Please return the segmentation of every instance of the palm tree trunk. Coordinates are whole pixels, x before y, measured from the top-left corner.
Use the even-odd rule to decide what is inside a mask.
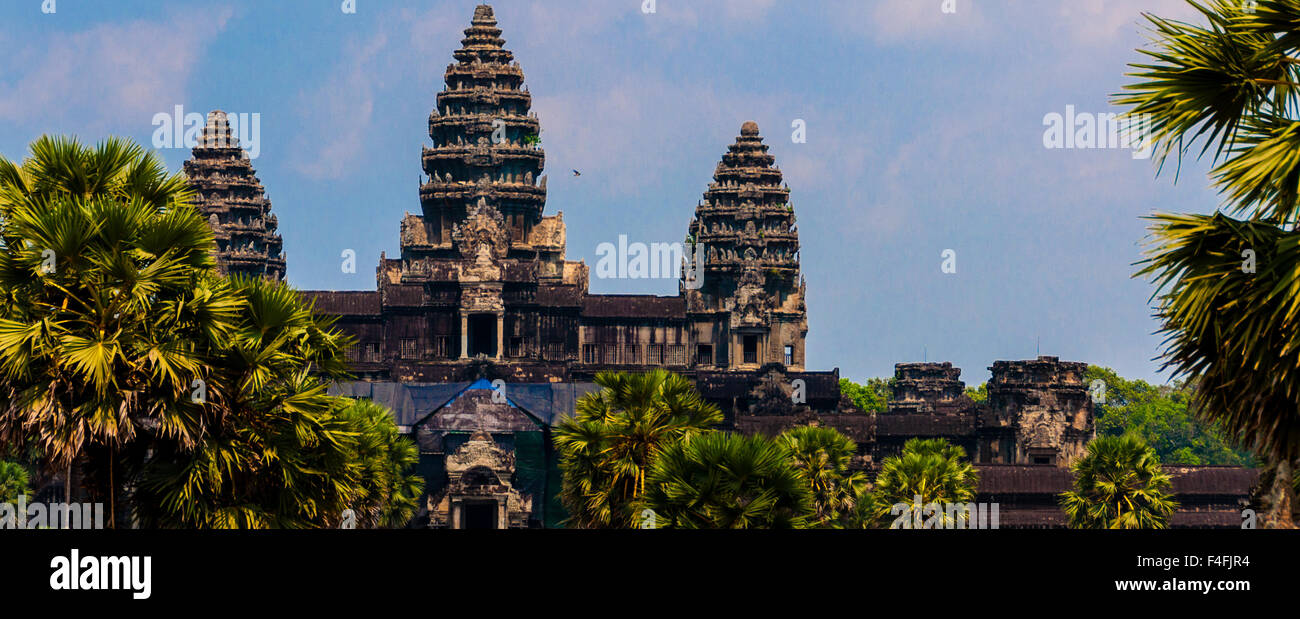
[[[72,466],[71,461],[70,460],[66,468],[65,481],[65,495],[64,506],[71,505]],[[62,528],[67,528],[67,518],[61,520],[62,524]]]
[[[115,490],[114,465],[114,450],[110,447],[109,470],[109,486],[110,502],[109,525],[109,529],[115,529],[115,516],[116,512],[115,507]]]
[[[1265,516],[1264,528],[1276,529],[1293,529],[1297,527],[1293,519],[1292,507],[1294,503],[1293,472],[1291,461],[1285,457],[1278,460],[1274,472],[1271,486],[1268,497],[1268,509]]]

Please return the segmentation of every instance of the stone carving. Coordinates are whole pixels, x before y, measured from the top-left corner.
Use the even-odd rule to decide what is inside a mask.
[[[481,280],[490,271],[499,272],[499,263],[506,255],[509,245],[508,237],[504,228],[503,218],[497,209],[487,204],[485,199],[480,198],[478,203],[465,219],[454,227],[452,238],[463,259],[471,261],[473,265],[467,269],[477,274]]]

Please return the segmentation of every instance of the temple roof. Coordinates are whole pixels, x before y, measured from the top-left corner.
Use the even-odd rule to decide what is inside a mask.
[[[588,317],[623,318],[684,318],[686,310],[683,297],[662,297],[650,295],[589,295],[583,299],[583,316]]]
[[[410,428],[461,397],[493,389],[491,383],[484,380],[471,382],[427,384],[380,382],[352,382],[336,384],[330,388],[329,394],[373,400],[391,410],[398,425]],[[601,390],[595,383],[567,382],[563,383],[506,383],[507,404],[520,409],[545,425],[552,425],[575,410],[577,400],[584,394]]]
[[[1040,494],[1057,495],[1072,488],[1074,478],[1069,469],[1051,466],[1005,465],[992,465],[978,464],[977,468],[980,478],[978,490],[981,494]],[[1229,497],[1246,496],[1258,479],[1258,470],[1249,468],[1222,466],[1162,465],[1162,469],[1170,476],[1173,493],[1181,497],[1204,495]]]
[[[309,301],[313,301],[315,310],[319,313],[334,315],[380,315],[382,311],[380,293],[376,291],[303,291],[302,295]]]

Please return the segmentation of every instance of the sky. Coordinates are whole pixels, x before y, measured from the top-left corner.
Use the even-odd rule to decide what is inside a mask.
[[[1177,175],[1128,149],[1047,148],[1044,137],[1048,115],[1118,113],[1112,102],[1150,38],[1141,13],[1193,20],[1184,0],[501,0],[492,3],[507,46],[520,62],[540,120],[549,176],[547,214],[565,213],[569,259],[597,263],[596,246],[623,236],[648,243],[680,241],[721,156],[746,120],[756,120],[792,192],[808,294],[807,366],[858,380],[891,375],[896,362],[952,361],[969,385],[987,381],[991,362],[1047,355],[1112,367],[1126,377],[1163,382],[1149,280],[1133,279],[1153,212],[1212,212],[1222,202],[1205,178],[1209,162],[1185,161]],[[342,0],[113,0],[0,0],[0,155],[18,161],[41,134],[67,134],[92,143],[114,134],[154,147],[155,115],[222,110],[259,116],[257,170],[278,217],[292,285],[302,289],[368,290],[381,252],[398,255],[400,219],[419,210],[420,148],[428,144],[427,119],[477,2],[437,0],[356,0],[350,13]],[[592,293],[677,294],[676,280],[593,279]],[[157,151],[173,171],[190,155],[183,145],[165,145]],[[355,274],[340,269],[348,248],[358,257]]]

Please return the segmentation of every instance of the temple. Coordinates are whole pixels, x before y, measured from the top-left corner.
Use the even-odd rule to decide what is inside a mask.
[[[1065,524],[1055,497],[1069,486],[1068,466],[1095,435],[1093,403],[1083,379],[1085,364],[1050,357],[992,363],[987,403],[969,399],[958,369],[947,363],[898,364],[889,409],[878,415],[860,410],[840,392],[839,371],[810,371],[805,346],[808,327],[796,217],[783,176],[754,122],[745,122],[720,161],[686,228],[686,243],[649,258],[680,278],[676,296],[590,294],[588,265],[567,259],[563,214],[546,214],[547,185],[540,127],[521,68],[505,45],[491,6],[477,7],[430,115],[419,190],[420,210],[400,221],[400,257],[380,256],[373,292],[306,291],[318,311],[339,316],[339,326],[357,339],[351,357],[357,381],[337,386],[333,393],[381,401],[419,446],[427,496],[416,524],[437,528],[507,528],[560,526],[565,515],[555,499],[560,482],[549,429],[595,386],[596,372],[667,369],[690,377],[704,397],[724,410],[724,430],[773,435],[798,424],[835,427],[859,443],[854,467],[872,471],[913,437],[942,437],[964,448],[983,473],[979,500],[1001,502],[1003,526],[1050,527]],[[218,236],[218,257],[228,271],[282,276],[284,267],[274,221],[251,167],[238,151],[204,146],[185,167]],[[1239,526],[1242,505],[1254,481],[1254,471],[1183,466],[1173,478],[1186,509],[1174,518],[1174,526]],[[224,119],[215,112],[207,128],[220,134]]]
[[[192,149],[192,158],[184,162],[183,171],[195,193],[194,204],[207,218],[215,236],[217,264],[222,273],[262,277],[278,281],[284,278],[286,266],[281,237],[277,233],[277,218],[271,211],[271,205],[246,153],[232,134],[227,115],[222,110],[209,113],[199,143]]]
[[[567,260],[563,214],[546,215],[545,153],[537,141],[541,131],[520,66],[505,46],[491,7],[479,6],[445,74],[445,86],[429,119],[430,145],[421,153],[425,177],[419,190],[421,210],[401,221],[401,257],[380,256],[375,292],[314,292],[318,310],[341,316],[340,324],[359,339],[353,357],[358,375],[368,380],[414,383],[474,380],[490,365],[495,376],[521,382],[589,380],[598,370],[664,368],[686,373],[752,371],[771,363],[802,371],[807,328],[794,213],[781,174],[753,122],[745,122],[736,141],[724,155],[688,229],[688,240],[682,247],[653,247],[652,266],[673,274],[685,269],[679,296],[589,294],[590,269],[585,263]]]

